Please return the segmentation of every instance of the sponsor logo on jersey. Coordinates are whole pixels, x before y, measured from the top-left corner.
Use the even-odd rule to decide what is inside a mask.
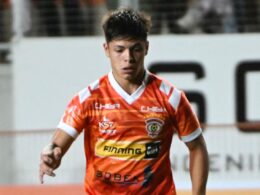
[[[127,174],[116,173],[112,173],[108,171],[103,171],[97,170],[96,173],[96,178],[102,180],[103,182],[110,183],[114,183],[127,185],[138,184],[138,177]]]
[[[101,134],[107,134],[114,135],[116,132],[115,127],[116,129],[115,125],[116,124],[105,117],[102,118],[104,119],[100,122],[99,123],[99,130]]]
[[[95,151],[97,156],[103,157],[107,157],[125,160],[135,160],[152,159],[157,158],[158,154],[159,156],[160,148],[161,146],[160,141],[154,142],[135,142],[121,141],[109,140],[99,139],[96,144],[96,146]]]
[[[106,103],[108,104],[95,103],[95,105],[94,105],[96,110],[110,110],[119,109],[120,108],[120,104],[118,103],[112,104]]]
[[[153,176],[154,178],[154,172],[153,174],[151,166],[149,166],[145,168],[144,171],[144,180],[142,184],[143,187],[149,187],[147,186],[151,183]]]
[[[147,143],[145,144],[146,146],[145,159],[150,159],[157,158],[158,154],[159,154],[161,145],[160,146],[160,141],[155,142]]]
[[[146,106],[141,106],[140,111],[143,112],[154,112],[159,113],[166,112],[166,109],[161,107],[153,106],[152,107]]]
[[[162,129],[164,122],[162,119],[158,118],[149,118],[145,120],[146,125],[146,129],[148,133],[148,135],[152,138],[154,138],[158,136]]]

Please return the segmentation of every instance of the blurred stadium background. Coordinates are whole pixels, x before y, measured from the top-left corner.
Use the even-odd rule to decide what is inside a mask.
[[[102,15],[108,10],[123,6],[133,7],[151,14],[154,22],[150,38],[150,50],[146,60],[146,65],[149,70],[163,76],[180,88],[186,91],[202,123],[210,155],[210,172],[208,184],[208,194],[230,194],[241,195],[260,194],[260,93],[259,89],[260,81],[260,0],[254,0],[112,0],[0,0],[0,168],[0,195],[17,194],[83,194],[83,182],[85,167],[85,161],[81,135],[64,158],[63,163],[57,173],[56,178],[45,178],[47,184],[39,186],[38,175],[39,154],[42,148],[50,139],[68,101],[76,92],[98,77],[109,71],[108,61],[103,53],[102,45],[104,41],[99,23]],[[176,135],[172,148],[172,167],[177,189],[180,194],[189,194],[190,185],[187,167],[187,151]]]

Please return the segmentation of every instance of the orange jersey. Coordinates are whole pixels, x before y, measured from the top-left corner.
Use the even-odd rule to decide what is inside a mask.
[[[175,188],[172,175],[169,153],[173,134],[176,132],[184,142],[189,142],[199,136],[202,132],[197,119],[185,95],[171,84],[148,72],[147,71],[142,85],[131,95],[126,93],[115,80],[111,71],[109,74],[101,78],[78,93],[70,102],[58,126],[60,128],[75,138],[82,131],[84,131],[84,143],[87,162],[85,181],[85,187],[86,193],[91,195],[135,194],[162,194],[166,195],[171,194],[175,194]]]

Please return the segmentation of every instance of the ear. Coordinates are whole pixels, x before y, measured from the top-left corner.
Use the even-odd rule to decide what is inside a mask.
[[[149,54],[148,53],[149,47],[149,41],[146,41],[146,50],[145,55]]]
[[[104,43],[103,46],[105,53],[107,57],[110,57],[109,52],[108,43]]]

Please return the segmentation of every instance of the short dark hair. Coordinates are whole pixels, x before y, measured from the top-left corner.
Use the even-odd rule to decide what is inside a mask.
[[[108,42],[112,41],[114,39],[118,39],[129,38],[134,39],[147,40],[147,36],[150,30],[151,24],[151,17],[143,12],[139,12],[129,8],[119,8],[119,9],[112,11],[105,15],[102,21],[102,25],[106,40]]]

